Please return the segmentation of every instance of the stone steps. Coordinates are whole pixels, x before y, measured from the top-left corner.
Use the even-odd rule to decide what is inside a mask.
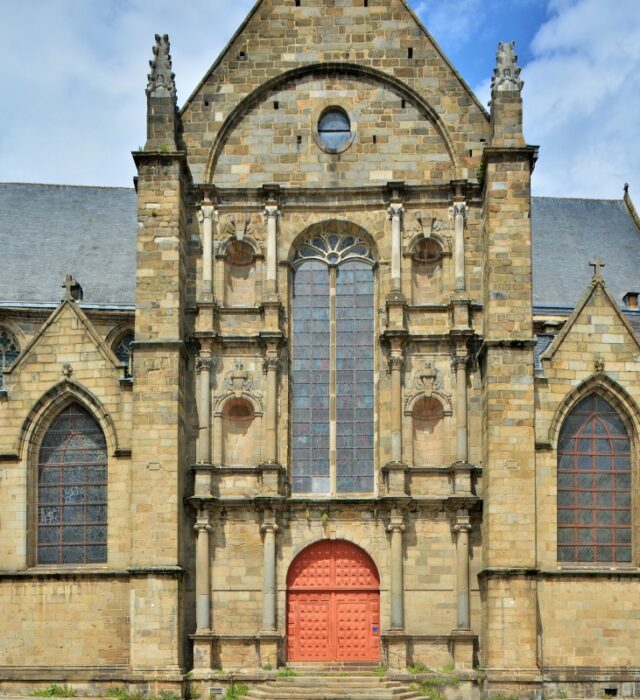
[[[328,674],[310,675],[280,678],[254,689],[246,696],[247,700],[421,700],[421,695],[398,682],[392,681],[385,678],[351,674],[342,676],[338,673]]]

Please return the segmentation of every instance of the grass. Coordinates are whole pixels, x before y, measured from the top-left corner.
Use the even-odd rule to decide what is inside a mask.
[[[249,686],[241,683],[242,684],[234,684],[228,688],[225,696],[225,700],[236,700],[248,694],[249,690]]]
[[[432,700],[447,700],[443,690],[447,687],[454,687],[459,685],[460,679],[454,675],[447,675],[445,676],[435,676],[428,678],[421,679],[420,683],[412,684],[411,688],[418,691],[424,696]],[[500,700],[512,700],[512,699],[503,698]]]
[[[428,673],[432,672],[430,668],[428,668],[423,662],[417,661],[407,667],[408,672],[413,674]]]
[[[52,684],[45,689],[37,690],[32,693],[33,696],[40,697],[65,697],[67,698],[76,696],[76,691],[72,688],[65,686],[59,686],[55,684]]]
[[[388,666],[382,665],[370,672],[370,675],[379,677],[383,677],[387,674],[388,670]]]
[[[279,670],[278,669],[277,674],[276,674],[278,678],[293,677],[298,676],[298,673],[292,670],[293,669],[284,668]]]
[[[137,691],[132,693],[123,688],[114,687],[107,690],[107,697],[112,698],[115,700],[181,700],[180,696],[168,691],[163,691],[157,696],[149,696],[144,693]]]

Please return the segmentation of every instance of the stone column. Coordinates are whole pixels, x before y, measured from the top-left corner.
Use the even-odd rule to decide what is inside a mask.
[[[402,463],[402,379],[401,374],[404,361],[401,347],[392,347],[389,363],[391,379],[391,463]]]
[[[468,352],[466,346],[457,347],[455,359],[456,375],[456,422],[457,426],[456,445],[456,461],[461,462],[468,462],[468,411],[467,378]]]
[[[263,550],[263,605],[262,632],[276,632],[276,534],[278,529],[273,512],[267,509],[264,516],[264,521],[260,529],[264,533]]]
[[[405,529],[402,512],[395,510],[391,512],[390,523],[387,528],[391,535],[390,588],[390,626],[392,631],[404,631],[404,589],[403,566],[403,533]]]
[[[404,209],[402,203],[392,203],[389,208],[388,212],[392,225],[391,241],[392,245],[391,256],[391,272],[392,294],[401,294],[402,287],[401,278],[401,245],[402,221]]]
[[[264,463],[271,464],[277,464],[278,460],[277,439],[277,372],[279,362],[276,349],[268,349],[264,363],[264,367],[267,375],[266,384],[266,437],[265,444]]]
[[[196,552],[196,610],[197,634],[211,629],[210,577],[209,534],[212,530],[209,520],[209,512],[202,507],[198,512],[194,528],[197,537]]]
[[[462,630],[466,630],[470,629],[470,609],[469,605],[470,595],[469,568],[469,534],[471,530],[469,515],[467,511],[458,511],[453,529],[457,537],[456,544],[457,566],[457,629]]]
[[[200,209],[198,214],[199,220],[202,225],[202,230],[203,234],[202,239],[203,258],[202,265],[202,296],[204,300],[212,300],[214,287],[213,284],[213,232],[214,222],[217,223],[218,217],[217,213],[214,208],[210,203],[205,203]]]
[[[267,204],[265,207],[265,214],[267,229],[267,246],[265,295],[269,297],[273,297],[277,295],[277,223],[279,214],[277,205]]]
[[[464,201],[454,203],[450,210],[450,218],[454,227],[454,254],[455,288],[456,291],[464,291],[466,287],[465,262],[465,244],[464,237],[467,214],[467,207]]]
[[[203,351],[196,359],[196,370],[198,377],[198,407],[199,429],[196,451],[198,464],[211,464],[211,390],[210,386],[213,363],[213,359],[210,351]]]

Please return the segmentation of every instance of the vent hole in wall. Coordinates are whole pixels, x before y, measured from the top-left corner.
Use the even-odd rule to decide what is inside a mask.
[[[375,135],[373,135],[373,144],[377,144],[377,136]]]
[[[296,7],[300,7],[300,0],[295,0],[295,5]]]
[[[297,137],[297,144],[300,145],[302,144],[302,137],[303,136],[299,135]]]
[[[411,47],[409,47],[407,52],[408,58],[408,59],[412,59],[413,57],[413,48]]]
[[[279,102],[274,100],[273,105],[274,110],[278,110],[279,108]]]
[[[406,105],[406,101],[407,100],[403,99],[401,101],[401,108],[404,109],[405,109]]]

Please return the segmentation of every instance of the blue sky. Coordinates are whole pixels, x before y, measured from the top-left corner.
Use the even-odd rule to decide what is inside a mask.
[[[252,6],[254,0],[191,0],[181,3],[169,0],[1,0],[0,63],[4,68],[0,120],[0,180],[102,185],[130,185],[135,170],[129,153],[144,142],[146,74],[154,33],[170,33],[180,101],[185,100]],[[632,194],[640,205],[640,0],[409,0],[411,5],[481,101],[486,104],[498,41],[515,39],[525,82],[525,129],[527,140],[542,147],[533,182],[534,193],[542,195],[620,198],[624,182],[630,182]]]

